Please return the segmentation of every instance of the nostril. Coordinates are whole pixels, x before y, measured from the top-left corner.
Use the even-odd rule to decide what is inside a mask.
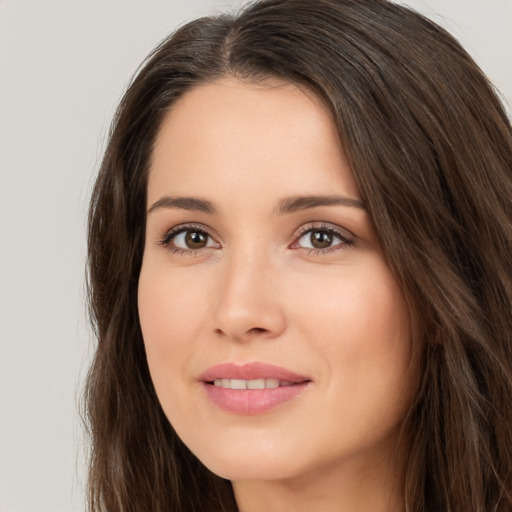
[[[240,339],[240,340],[244,339],[249,340],[249,339],[267,334],[272,331],[268,329],[258,327],[254,327],[242,332],[243,333],[236,337],[236,333],[231,333],[231,336],[228,331],[225,331],[221,329],[215,329],[215,334],[222,337],[226,336],[231,337],[234,339]]]
[[[248,332],[248,333],[257,334],[261,334],[267,332],[267,330],[263,328],[262,328],[254,327],[256,328],[251,328]]]

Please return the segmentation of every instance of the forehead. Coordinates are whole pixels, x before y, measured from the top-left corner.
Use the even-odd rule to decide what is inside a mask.
[[[155,143],[150,168],[148,195],[150,200],[162,193],[201,195],[212,193],[221,185],[230,193],[251,196],[258,192],[267,195],[280,192],[284,195],[302,194],[307,187],[309,193],[326,193],[329,187],[341,187],[345,195],[358,196],[357,187],[342,151],[337,129],[329,112],[316,96],[292,84],[271,79],[255,84],[228,79],[216,82],[200,85],[185,94],[170,110],[165,117]]]

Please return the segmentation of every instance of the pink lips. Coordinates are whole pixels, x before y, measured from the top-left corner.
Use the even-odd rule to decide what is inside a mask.
[[[264,413],[289,401],[303,393],[311,381],[308,377],[297,374],[281,367],[265,363],[257,362],[241,365],[226,363],[214,366],[202,374],[199,378],[208,397],[213,403],[225,411],[243,415],[252,415]],[[252,381],[262,379],[272,379],[279,382],[279,387],[259,389],[233,389],[214,385],[214,381],[221,379],[234,379],[242,381]]]

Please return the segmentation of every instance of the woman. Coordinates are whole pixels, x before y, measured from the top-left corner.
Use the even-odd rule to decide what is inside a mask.
[[[512,270],[512,140],[510,124],[497,97],[481,71],[453,38],[419,14],[382,0],[262,0],[235,15],[201,19],[186,25],[162,43],[146,61],[121,102],[92,198],[89,228],[89,279],[92,316],[99,344],[89,376],[86,396],[92,440],[90,483],[90,511],[285,511],[503,511],[512,509]]]

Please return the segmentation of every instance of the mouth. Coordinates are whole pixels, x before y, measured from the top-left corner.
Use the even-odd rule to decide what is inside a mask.
[[[212,382],[209,383],[221,388],[228,389],[244,390],[247,389],[255,390],[262,389],[274,389],[280,387],[286,387],[298,384],[293,382],[274,378],[261,378],[259,379],[253,379],[249,380],[241,379],[216,379]]]
[[[232,363],[229,362],[216,365],[210,368],[201,375],[199,379],[204,382],[208,382],[218,386],[226,387],[244,383],[244,387],[235,389],[252,389],[247,383],[251,386],[256,385],[255,389],[272,388],[311,381],[309,377],[294,372],[286,368],[268,363],[260,362],[254,362],[242,364]]]
[[[265,363],[256,362],[242,365],[227,363],[215,366],[206,371],[199,379],[210,402],[226,412],[244,415],[262,414],[303,395],[306,390],[312,382],[310,378],[281,367]]]

